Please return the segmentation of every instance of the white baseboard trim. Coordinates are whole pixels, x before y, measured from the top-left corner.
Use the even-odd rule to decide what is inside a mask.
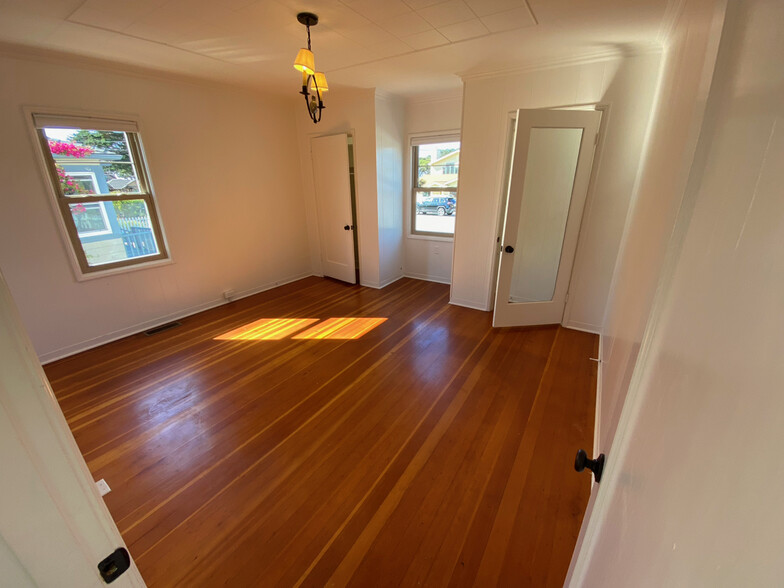
[[[587,323],[583,323],[575,321],[568,321],[568,323],[563,325],[566,328],[599,335],[601,334],[601,327]]]
[[[398,276],[397,276],[386,281],[381,283],[380,287],[378,288],[383,288],[407,276],[402,274]]]
[[[477,310],[488,312],[490,310],[483,305],[472,301],[451,297],[449,303],[453,305],[460,306]]]
[[[46,364],[144,331],[166,323],[184,318],[227,303],[226,299],[220,298],[189,307],[185,309],[126,327],[107,334],[69,345],[56,350],[39,355],[39,360],[42,364]],[[238,292],[231,300],[234,301],[296,281],[313,275],[310,271],[271,282],[258,287]]]
[[[407,273],[403,276],[405,277],[420,280],[427,281],[444,284],[451,284],[451,278],[443,278],[424,274],[412,273]]]

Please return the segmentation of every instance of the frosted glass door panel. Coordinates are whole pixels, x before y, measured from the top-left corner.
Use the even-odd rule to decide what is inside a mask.
[[[583,128],[531,128],[525,178],[521,202],[509,299],[511,303],[545,302],[553,299],[559,267],[583,132]]]

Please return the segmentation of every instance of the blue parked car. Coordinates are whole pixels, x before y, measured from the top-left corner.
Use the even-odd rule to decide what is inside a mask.
[[[416,202],[416,214],[436,214],[441,216],[454,214],[456,206],[456,199],[453,197],[431,197],[423,199],[421,202]]]

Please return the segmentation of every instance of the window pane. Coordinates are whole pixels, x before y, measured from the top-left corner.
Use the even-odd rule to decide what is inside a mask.
[[[140,192],[137,174],[131,157],[126,133],[118,131],[87,130],[70,128],[45,128],[44,133],[47,138],[49,149],[54,161],[61,189],[66,196],[81,196],[95,194],[136,194]]]
[[[456,188],[458,184],[458,177],[460,146],[460,142],[444,142],[442,143],[423,144],[417,147],[418,152],[417,187],[442,188]]]
[[[418,232],[440,233],[451,236],[454,232],[456,207],[456,194],[452,192],[425,192],[415,191],[415,207],[414,230]]]
[[[160,251],[153,232],[151,218],[145,201],[141,199],[109,201],[69,204],[69,208],[76,227],[80,242],[89,266],[94,266],[123,261],[129,259],[157,255]]]
[[[79,204],[70,204],[69,207],[79,236],[89,236],[99,234],[105,234],[111,232],[108,216],[105,210],[104,203],[94,202]]]

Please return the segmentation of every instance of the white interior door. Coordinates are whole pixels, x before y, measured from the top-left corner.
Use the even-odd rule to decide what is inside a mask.
[[[73,587],[105,586],[96,565],[124,543],[97,489],[22,326],[7,286],[0,274],[0,585],[19,587],[48,586]],[[111,585],[116,586],[145,586],[132,560],[131,567]]]
[[[323,268],[323,274],[352,284],[356,283],[356,273],[352,216],[351,193],[347,133],[314,138],[310,141],[321,245]]]
[[[501,246],[493,325],[497,327],[561,323],[590,175],[594,149],[601,116],[599,111],[555,110],[518,110],[512,167]]]

